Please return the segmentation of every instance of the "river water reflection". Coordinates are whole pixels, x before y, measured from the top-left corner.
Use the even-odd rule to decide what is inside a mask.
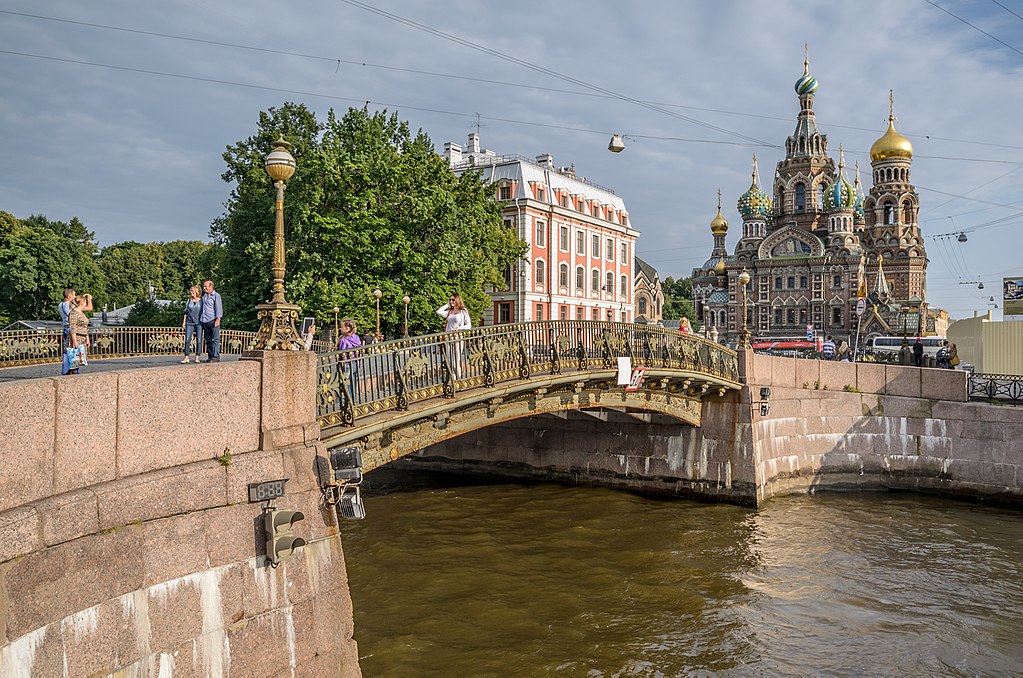
[[[342,523],[362,669],[366,677],[451,676],[904,675],[1020,675],[1023,671],[1023,514],[1016,511],[904,494],[823,494],[771,500],[760,510],[676,500],[659,500],[601,488],[508,484],[450,485],[366,497],[368,519]]]

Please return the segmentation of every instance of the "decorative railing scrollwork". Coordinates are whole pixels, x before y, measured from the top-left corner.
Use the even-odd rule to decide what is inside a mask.
[[[320,392],[317,409],[321,426],[352,426],[357,419],[380,411],[404,409],[417,402],[433,398],[453,398],[462,390],[496,386],[508,381],[526,379],[536,375],[558,375],[574,369],[581,372],[616,370],[618,357],[630,357],[634,366],[685,370],[734,383],[738,381],[736,353],[701,337],[657,327],[598,321],[541,321],[489,326],[464,331],[393,340],[351,350],[329,352],[319,356]]]

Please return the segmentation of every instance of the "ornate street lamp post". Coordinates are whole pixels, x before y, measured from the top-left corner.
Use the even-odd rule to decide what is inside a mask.
[[[739,333],[738,350],[744,350],[751,348],[750,334],[747,323],[747,288],[752,278],[744,267],[738,278],[738,282],[742,287],[742,322],[741,329]]]
[[[279,136],[271,153],[266,156],[265,168],[276,188],[274,240],[273,257],[271,269],[273,277],[272,295],[270,301],[256,305],[257,315],[261,322],[251,350],[304,350],[305,345],[295,327],[295,322],[299,316],[300,307],[286,302],[284,282],[285,272],[285,251],[283,213],[285,182],[293,176],[296,168],[296,161],[289,151],[291,144]]]
[[[410,297],[406,295],[402,297],[402,302],[404,305],[404,322],[403,337],[408,339],[409,335],[409,327],[408,308],[410,301]]]
[[[332,308],[334,315],[334,340],[336,344],[339,339],[339,307],[336,306]]]
[[[372,293],[376,302],[376,327],[375,342],[380,342],[382,338],[380,327],[380,300],[382,293],[380,289],[376,288]]]

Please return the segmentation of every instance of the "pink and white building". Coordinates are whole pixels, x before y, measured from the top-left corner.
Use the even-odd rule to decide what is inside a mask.
[[[529,246],[524,259],[508,270],[504,288],[489,291],[494,303],[486,317],[486,324],[544,320],[608,320],[633,322],[635,318],[634,295],[634,248],[639,232],[633,228],[624,201],[611,190],[576,176],[574,166],[556,168],[551,154],[538,155],[534,161],[518,155],[500,155],[479,146],[479,134],[470,133],[466,149],[452,142],[445,143],[443,156],[456,173],[477,169],[494,188],[494,199],[505,203],[504,220]]]

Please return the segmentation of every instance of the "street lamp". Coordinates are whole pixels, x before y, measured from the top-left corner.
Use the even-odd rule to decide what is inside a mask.
[[[291,145],[280,136],[273,144],[273,150],[266,156],[264,166],[276,188],[273,259],[271,269],[273,278],[272,295],[270,301],[256,305],[257,315],[261,322],[258,332],[251,346],[252,350],[304,350],[305,345],[294,325],[299,316],[300,307],[286,302],[284,282],[285,272],[285,252],[283,211],[285,182],[292,177],[296,169],[296,161],[289,151]]]
[[[376,302],[376,328],[375,341],[378,342],[382,340],[382,337],[380,329],[380,300],[382,293],[380,289],[376,288],[372,293]]]
[[[747,323],[747,288],[751,278],[747,271],[744,267],[738,278],[738,282],[742,287],[742,323],[739,335],[738,349],[743,350],[751,348],[750,335]]]
[[[403,338],[409,338],[409,326],[408,307],[411,300],[409,296],[405,295],[401,300],[404,306],[404,323]]]
[[[332,308],[334,315],[334,330],[335,328],[334,338],[335,344],[339,338],[339,308],[340,307],[336,306]]]

